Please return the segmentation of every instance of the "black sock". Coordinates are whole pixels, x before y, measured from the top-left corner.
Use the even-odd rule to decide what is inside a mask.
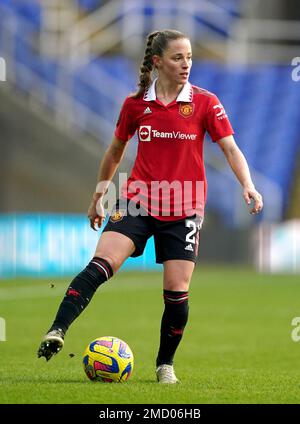
[[[188,313],[189,309],[188,302],[188,292],[178,291],[172,291],[164,290],[164,297],[165,309],[163,315],[161,324],[160,345],[156,363],[157,366],[164,364],[172,365],[175,352],[182,338],[183,332],[188,319]]]
[[[60,305],[55,319],[49,331],[59,328],[65,333],[71,324],[80,314],[88,304],[99,286],[109,279],[113,275],[113,271],[109,263],[105,259],[94,257],[83,271],[75,277],[68,288],[64,298]]]

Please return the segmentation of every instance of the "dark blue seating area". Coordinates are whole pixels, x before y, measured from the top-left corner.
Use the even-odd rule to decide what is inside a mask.
[[[53,59],[38,55],[33,46],[29,43],[25,41],[21,33],[19,33],[15,38],[15,44],[14,53],[16,62],[15,71],[15,76],[16,82],[20,89],[30,93],[36,90],[43,91],[49,108],[54,106],[54,86],[57,82],[59,64]]]
[[[87,12],[85,13],[91,12],[95,10],[101,6],[103,2],[102,0],[78,0],[78,4],[82,11]]]
[[[40,30],[42,23],[42,12],[43,8],[41,0],[0,0],[0,5],[4,5],[15,13],[18,17],[23,18],[34,26],[36,30]],[[93,11],[100,7],[103,4],[103,0],[78,0],[78,5],[80,9],[84,12],[88,13]]]
[[[36,31],[40,30],[42,23],[42,8],[40,0],[0,0],[0,5],[4,6],[8,9],[15,13],[16,16],[20,18],[19,24],[21,27],[22,23],[21,21],[22,19],[26,20],[27,24],[26,26],[31,25]]]
[[[300,84],[293,81],[291,77],[291,70],[290,66],[268,65],[259,65],[248,67],[230,67],[214,65],[209,63],[194,63],[192,74],[193,82],[217,94],[224,106],[229,116],[235,132],[235,138],[239,146],[244,153],[251,168],[281,186],[283,197],[283,203],[282,214],[284,214],[291,191],[296,168],[297,157],[300,153],[300,110],[298,106],[300,95]],[[208,179],[210,183],[209,202],[217,204],[220,198],[213,196],[218,191],[218,181],[214,177],[214,171],[208,169]],[[229,224],[231,220],[230,206],[226,213]],[[222,205],[226,205],[227,192],[221,201]]]
[[[205,3],[202,3],[195,1],[191,8],[190,8],[188,4],[180,0],[173,0],[159,3],[149,0],[139,5],[145,17],[145,28],[144,35],[146,36],[149,32],[153,30],[152,19],[154,15],[164,16],[171,20],[176,18],[183,13],[189,14],[192,9],[193,10],[192,23],[197,29],[197,38],[214,37],[227,37],[235,18],[241,15],[241,0],[211,0]]]
[[[121,103],[124,99],[119,98],[114,87],[110,87],[106,90],[99,91],[103,85],[107,85],[107,81],[103,79],[102,74],[121,82],[128,87],[128,93],[134,89],[135,85],[135,70],[132,61],[124,57],[104,57],[91,61],[90,63],[75,70],[72,78],[73,82],[73,94],[75,99],[94,112],[99,114],[108,120],[112,122],[117,119],[119,112],[119,108]]]

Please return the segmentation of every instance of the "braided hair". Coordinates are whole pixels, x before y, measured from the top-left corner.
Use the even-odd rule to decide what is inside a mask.
[[[149,87],[152,82],[151,73],[153,70],[153,63],[152,59],[153,55],[157,55],[161,57],[168,45],[168,41],[175,40],[185,38],[189,38],[184,34],[175,30],[166,30],[162,31],[154,31],[148,35],[147,40],[144,58],[142,63],[140,67],[139,84],[138,83],[139,88],[137,92],[132,95],[133,98],[137,98],[141,96],[145,89]]]

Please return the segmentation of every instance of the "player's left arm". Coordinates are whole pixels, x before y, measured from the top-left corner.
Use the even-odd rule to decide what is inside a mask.
[[[232,135],[223,138],[217,141],[218,144],[222,150],[230,166],[243,188],[243,196],[248,206],[253,198],[254,203],[253,207],[249,213],[254,214],[259,213],[263,207],[263,202],[261,194],[257,191],[252,180],[248,164],[245,157],[237,145]]]

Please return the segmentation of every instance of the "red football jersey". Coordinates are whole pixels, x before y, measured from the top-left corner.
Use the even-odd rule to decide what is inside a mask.
[[[122,195],[138,203],[151,215],[161,220],[177,220],[196,213],[203,217],[206,198],[206,184],[205,169],[203,159],[203,146],[206,131],[214,142],[224,137],[234,133],[225,111],[217,96],[206,90],[193,85],[188,82],[183,87],[176,100],[164,106],[156,97],[155,80],[140,98],[127,97],[122,107],[115,131],[115,136],[122,141],[127,142],[132,138],[136,131],[138,136],[138,147],[136,159],[130,177],[122,188]]]

